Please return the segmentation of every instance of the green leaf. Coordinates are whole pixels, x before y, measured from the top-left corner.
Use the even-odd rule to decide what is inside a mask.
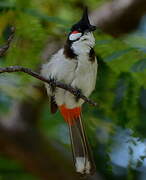
[[[99,45],[111,43],[113,40],[97,40],[96,43],[96,45]]]
[[[66,25],[70,23],[58,17],[52,16],[54,17],[50,16],[49,16],[37,11],[36,10],[31,8],[26,8],[28,9],[24,9],[23,11],[28,14],[36,17],[40,19],[45,20],[49,22],[54,22],[59,24]]]
[[[0,2],[0,8],[10,8],[10,9],[15,7],[14,4],[13,4],[9,2]]]
[[[144,59],[142,59],[137,62],[131,67],[131,71],[134,72],[141,72],[145,70],[146,68],[146,58]]]
[[[65,20],[62,19],[58,17],[53,16],[49,16],[38,11],[32,8],[20,8],[18,9],[30,15],[38,18],[49,22],[53,22],[64,25],[68,25],[69,24],[70,26],[70,23]],[[0,8],[7,9],[11,9],[18,8],[18,4],[17,6],[11,3],[5,2],[0,2]]]
[[[121,50],[113,53],[109,56],[105,58],[104,59],[105,62],[109,62],[123,55],[124,55],[129,52],[133,50],[135,48],[129,48],[127,49]]]

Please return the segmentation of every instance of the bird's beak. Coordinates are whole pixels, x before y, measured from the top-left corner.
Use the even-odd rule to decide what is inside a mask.
[[[90,26],[89,31],[95,31],[96,30],[96,26],[91,25],[91,28]]]

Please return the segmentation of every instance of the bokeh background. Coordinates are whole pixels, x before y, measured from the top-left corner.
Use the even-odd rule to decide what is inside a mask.
[[[83,115],[89,139],[92,146],[94,157],[97,167],[97,176],[88,178],[112,180],[114,179],[129,180],[137,179],[142,180],[146,180],[146,79],[146,18],[143,16],[136,30],[121,37],[115,38],[99,29],[95,33],[96,41],[95,52],[100,56],[96,89],[90,98],[99,103],[100,107],[93,107],[88,104],[84,104],[83,111]],[[0,180],[14,180],[61,179],[78,179],[74,174],[72,163],[70,144],[67,127],[59,112],[52,116],[49,110],[49,103],[43,83],[36,79],[23,73],[5,73],[0,75]],[[7,39],[10,33],[10,27],[14,26],[16,30],[14,39],[6,55],[0,58],[0,67],[19,65],[30,68],[39,72],[42,64],[48,60],[50,56],[58,50],[63,44],[72,24],[80,19],[83,7],[87,5],[91,12],[108,1],[104,0],[64,0],[60,1],[54,0],[0,0],[0,44],[3,45]]]

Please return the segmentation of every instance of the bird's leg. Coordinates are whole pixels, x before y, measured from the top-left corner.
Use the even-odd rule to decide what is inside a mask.
[[[50,80],[50,84],[48,85],[50,85],[50,89],[52,93],[54,93],[56,89],[56,78],[54,77],[50,77],[49,80]]]
[[[78,102],[80,98],[82,93],[81,89],[76,88],[76,97],[75,97],[77,102]]]

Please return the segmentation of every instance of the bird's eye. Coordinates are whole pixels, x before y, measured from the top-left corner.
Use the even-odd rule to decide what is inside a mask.
[[[81,28],[78,28],[78,31],[81,32],[82,31]]]
[[[82,34],[83,33],[81,33],[78,31],[74,31],[70,33],[72,34],[69,35],[69,40],[74,41],[80,38]]]

